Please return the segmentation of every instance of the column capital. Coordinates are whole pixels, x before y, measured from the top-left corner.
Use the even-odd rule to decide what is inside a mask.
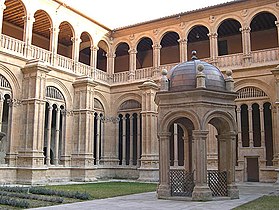
[[[182,44],[187,44],[188,40],[187,38],[181,38],[177,40],[179,41],[178,42]]]
[[[160,140],[164,139],[165,138],[169,138],[171,135],[171,133],[169,132],[159,132],[158,135]]]
[[[91,51],[98,51],[99,49],[99,47],[94,45],[91,45],[90,48]]]
[[[156,43],[152,45],[152,48],[155,49],[161,49],[163,47],[158,43]]]
[[[137,52],[137,50],[135,49],[129,49],[128,52],[131,56],[131,54],[136,54]]]
[[[250,33],[251,29],[250,26],[243,26],[245,27],[239,28],[239,30],[240,32],[245,33]]]
[[[74,42],[82,43],[81,42],[83,41],[79,38],[81,37],[71,37],[71,41]]]
[[[218,33],[216,32],[211,32],[207,34],[207,35],[210,39],[213,38],[211,39],[216,38],[218,37]]]
[[[29,21],[33,23],[35,22],[35,20],[34,16],[33,16],[30,14],[27,15],[22,17],[22,18],[25,22]]]

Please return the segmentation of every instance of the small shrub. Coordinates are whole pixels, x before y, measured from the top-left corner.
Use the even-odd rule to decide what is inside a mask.
[[[6,205],[17,207],[22,208],[29,208],[30,205],[28,204],[30,203],[24,200],[20,200],[14,199],[4,196],[0,196],[0,203]]]

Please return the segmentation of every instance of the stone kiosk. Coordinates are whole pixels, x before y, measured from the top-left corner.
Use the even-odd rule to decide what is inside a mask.
[[[157,191],[158,198],[169,199],[184,199],[205,201],[214,199],[212,197],[228,197],[232,199],[239,199],[239,192],[235,184],[235,173],[236,139],[237,129],[235,113],[235,105],[234,101],[237,95],[234,91],[234,83],[231,71],[227,71],[225,80],[219,69],[208,63],[198,60],[194,51],[193,56],[191,61],[182,63],[174,67],[169,72],[162,70],[161,89],[156,95],[155,101],[158,106],[158,126],[159,148],[159,183]],[[181,127],[182,131],[181,139],[184,141],[183,152],[184,163],[182,168],[172,168],[170,165],[170,138],[174,135],[170,128],[174,125]],[[207,170],[207,149],[208,127],[209,123],[217,129],[218,153],[218,170]]]

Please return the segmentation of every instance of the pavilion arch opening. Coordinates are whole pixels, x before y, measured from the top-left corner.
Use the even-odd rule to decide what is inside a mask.
[[[160,54],[160,64],[162,65],[167,64],[176,63],[180,62],[180,56],[179,39],[180,39],[179,35],[175,32],[167,32],[162,38],[160,43],[161,47]]]
[[[136,64],[136,68],[139,69],[143,68],[152,67],[153,65],[153,49],[152,47],[153,43],[151,39],[146,37],[141,39],[137,46]]]
[[[65,152],[63,149],[63,145],[65,145],[65,125],[66,105],[64,97],[60,90],[53,86],[47,86],[46,91],[46,101],[47,99],[45,110],[45,115],[44,138],[44,147],[43,149],[45,158],[43,163],[49,166],[49,165],[53,165],[57,166],[62,164],[61,159]]]
[[[89,66],[91,61],[91,39],[90,35],[86,32],[83,32],[80,37],[81,39],[80,47],[79,58],[79,62],[80,62]]]
[[[46,12],[42,10],[37,10],[34,15],[35,21],[33,24],[32,42],[32,46],[33,45],[37,46],[46,50],[50,50],[50,31],[52,27],[52,25],[51,20],[49,16]]]
[[[23,40],[24,32],[24,25],[26,24],[24,20],[24,17],[26,17],[26,12],[25,8],[23,4],[20,0],[8,0],[10,1],[5,1],[6,9],[4,10],[3,17],[3,24],[2,33],[6,35],[14,38],[19,40]]]
[[[250,24],[251,32],[251,49],[252,51],[265,49],[270,48],[274,48],[278,46],[278,41],[277,28],[275,24],[276,18],[274,15],[268,12],[260,12],[253,18]]]
[[[131,99],[126,101],[121,104],[118,110],[118,118],[119,122],[118,127],[118,153],[119,165],[132,167],[133,166],[140,167],[141,149],[141,113],[140,115],[141,109],[141,104],[135,100]]]
[[[210,57],[210,47],[209,36],[208,38],[209,31],[207,27],[200,25],[195,25],[189,32],[187,38],[188,42],[187,43],[187,60],[191,60],[192,55],[192,51],[195,50],[198,52],[199,52],[199,59],[208,58]]]
[[[117,47],[115,53],[115,67],[114,71],[115,73],[127,71],[129,70],[129,45],[126,43],[121,42]]]
[[[232,54],[241,53],[242,51],[242,38],[240,30],[241,26],[241,24],[237,21],[233,19],[227,19],[222,22],[217,31],[218,37],[218,54],[219,56]]]
[[[101,70],[105,72],[107,72],[107,62],[108,50],[108,46],[106,42],[102,40],[98,43],[97,60],[97,69]]]
[[[170,166],[169,170],[171,193],[172,196],[191,196],[195,185],[194,182],[194,173],[195,167],[193,162],[194,160],[192,149],[193,151],[192,133],[194,126],[191,120],[185,117],[183,117],[175,120],[170,124],[169,129],[170,136],[169,141],[169,156]]]
[[[9,105],[11,101],[12,97],[12,92],[11,87],[8,81],[4,76],[0,74],[0,122],[0,130],[4,135],[2,139],[0,139],[0,165],[6,163],[5,159],[8,149],[8,145],[10,140],[7,138],[8,136],[9,122],[11,113],[10,112],[10,107]]]
[[[103,153],[104,132],[104,127],[105,113],[103,104],[96,98],[94,98],[94,125],[93,129],[94,133],[93,151],[94,165],[100,165],[101,158]]]
[[[67,21],[63,21],[59,26],[58,44],[57,49],[57,53],[68,58],[73,58],[73,51],[74,47],[73,46],[73,42],[72,38],[74,37],[74,32],[72,27]]]

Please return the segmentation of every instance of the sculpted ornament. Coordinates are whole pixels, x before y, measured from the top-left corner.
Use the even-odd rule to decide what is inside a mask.
[[[135,39],[135,35],[133,34],[132,34],[129,36],[130,40],[134,40]]]
[[[209,17],[209,22],[212,23],[215,21],[215,16],[211,15]]]
[[[249,10],[245,9],[241,11],[241,15],[244,17],[246,17],[248,15],[248,11]]]
[[[180,28],[183,29],[184,29],[186,25],[185,22],[181,22],[179,25]]]
[[[155,35],[158,35],[159,31],[159,29],[154,29],[153,32]]]

